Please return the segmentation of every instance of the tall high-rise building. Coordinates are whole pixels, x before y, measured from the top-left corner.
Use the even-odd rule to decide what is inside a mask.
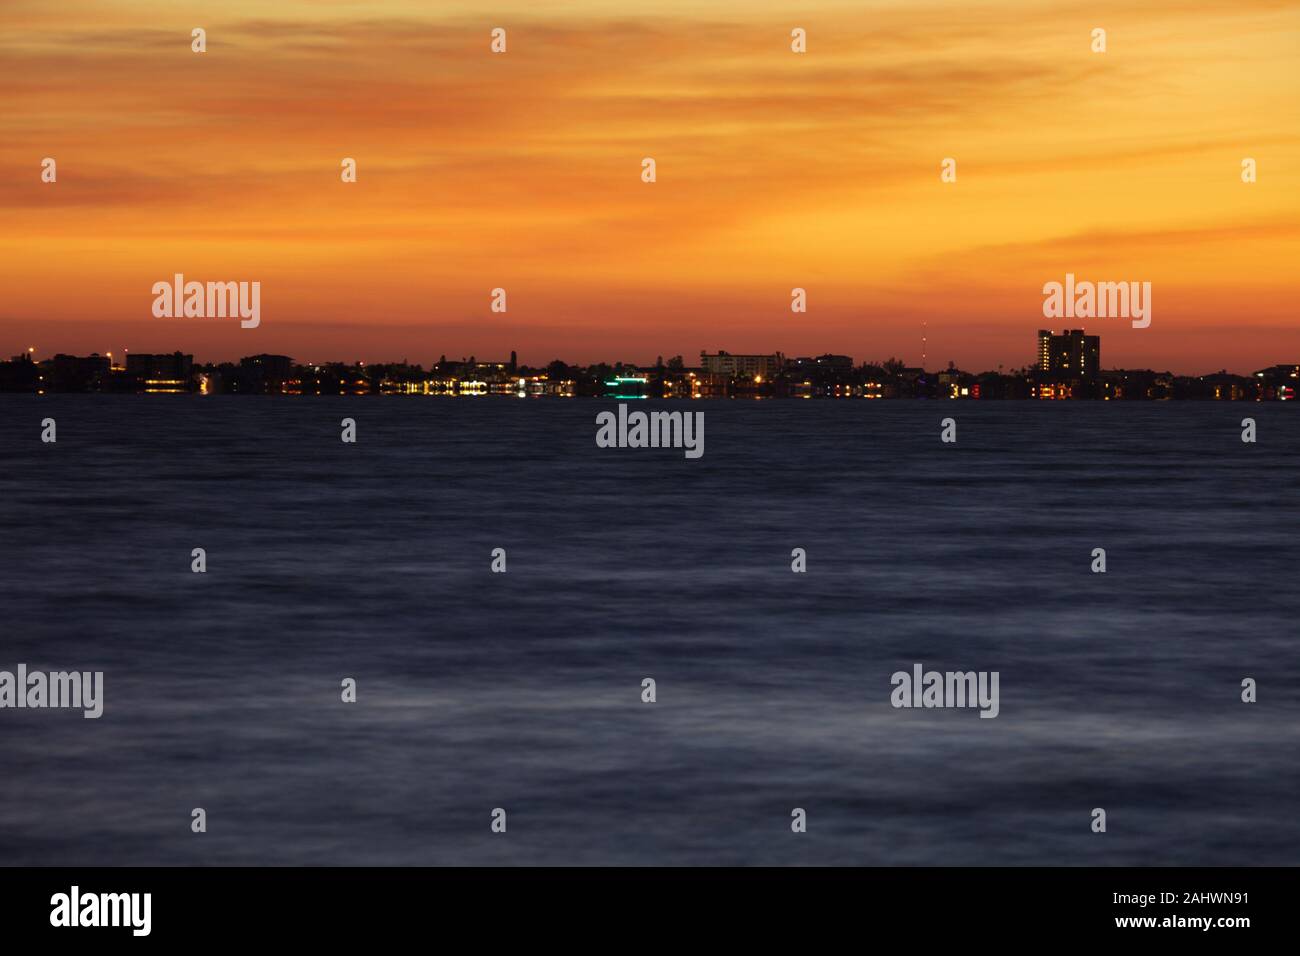
[[[1100,372],[1100,354],[1099,335],[1085,335],[1084,329],[1066,330],[1060,334],[1040,329],[1038,333],[1038,351],[1039,367],[1041,371],[1061,380],[1096,379]]]

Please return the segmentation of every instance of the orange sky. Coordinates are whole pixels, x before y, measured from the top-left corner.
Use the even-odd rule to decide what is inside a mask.
[[[0,353],[188,350],[204,361],[279,351],[303,360],[461,357],[633,361],[719,349],[920,360],[923,333],[930,367],[1009,368],[1034,362],[1044,282],[1064,278],[1152,282],[1154,313],[1150,329],[1113,319],[1079,323],[1102,335],[1103,366],[1242,371],[1300,358],[1300,4],[1272,0],[1100,2],[654,2],[600,0],[492,5],[405,0],[226,0],[223,4],[153,0],[4,0],[0,31]],[[228,319],[154,319],[150,286],[179,272],[194,280],[260,280],[263,322],[254,330]],[[790,313],[790,288],[808,289],[808,314]],[[489,53],[489,30],[507,28],[508,53]],[[508,290],[509,313],[489,312],[491,288]],[[808,54],[789,52],[791,28],[808,30]],[[340,182],[341,158],[357,158],[359,182]],[[1242,157],[1258,160],[1258,183],[1240,182]],[[41,159],[57,159],[58,183],[40,182]],[[1108,53],[1091,53],[1089,32],[1107,29]],[[942,158],[957,159],[958,182],[940,183]],[[208,52],[191,53],[190,30],[207,29]],[[640,182],[644,156],[658,161],[658,182]]]

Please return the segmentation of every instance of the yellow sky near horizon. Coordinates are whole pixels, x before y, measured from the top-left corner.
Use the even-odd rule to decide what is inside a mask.
[[[520,352],[521,361],[650,359],[704,348],[920,360],[923,322],[930,366],[1011,367],[1032,362],[1045,282],[1064,277],[1152,282],[1154,323],[1141,331],[1120,320],[1093,320],[1103,339],[1103,364],[1205,371],[1300,360],[1296,267],[1300,231],[1300,6],[1266,0],[1225,3],[938,2],[886,3],[511,3],[480,14],[475,4],[410,2],[36,3],[10,0],[0,12],[0,350],[186,349],[207,360],[271,350],[305,358],[389,359]],[[178,271],[195,280],[260,280],[264,320],[256,331],[218,320],[152,318],[150,286]],[[790,288],[808,289],[809,313],[790,314]],[[1239,165],[1247,155],[1259,161],[1259,182],[1242,184]],[[489,29],[508,29],[508,53],[489,53]],[[507,289],[509,313],[489,312],[489,290]],[[808,30],[808,53],[790,53],[790,28]],[[58,159],[58,183],[40,183],[42,157]],[[341,158],[357,158],[358,183],[340,182]],[[208,30],[208,52],[190,52],[192,27]],[[940,183],[942,158],[957,159],[957,183]],[[656,158],[658,182],[640,182],[642,157]],[[1107,29],[1107,53],[1090,52],[1090,30]]]

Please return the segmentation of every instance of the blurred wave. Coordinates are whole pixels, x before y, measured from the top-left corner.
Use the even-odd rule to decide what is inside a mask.
[[[1048,864],[1295,864],[1300,854],[1294,799],[1300,738],[1300,663],[1295,644],[1300,425],[1289,406],[881,402],[706,402],[706,455],[690,462],[679,451],[597,449],[594,401],[1,396],[1,666],[105,671],[105,716],[96,722],[69,711],[0,710],[0,864]],[[889,675],[912,666],[1001,672],[1001,715],[891,709]],[[940,418],[958,419],[958,444],[939,443]],[[1259,420],[1259,443],[1240,443],[1242,415]],[[57,418],[58,444],[39,443],[39,420]],[[190,833],[190,808],[207,809],[209,833]],[[1240,703],[1240,680],[1259,680],[1259,703]],[[489,832],[491,809],[508,809],[508,834]],[[358,444],[338,441],[344,415],[357,419]],[[339,702],[341,678],[357,678],[358,703]],[[1089,832],[1091,808],[1107,808],[1108,833]],[[790,808],[807,809],[808,833],[790,833]],[[1089,573],[1092,548],[1107,549],[1108,573]],[[191,548],[207,549],[208,573],[190,573]],[[808,550],[808,574],[790,573],[793,547]],[[494,547],[507,549],[508,573],[488,572]],[[658,703],[640,703],[641,678],[657,680]]]

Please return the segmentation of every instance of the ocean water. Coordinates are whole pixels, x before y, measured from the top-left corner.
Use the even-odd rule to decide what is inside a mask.
[[[705,456],[692,462],[675,450],[597,449],[594,417],[613,402],[506,399],[0,396],[0,669],[103,670],[106,708],[98,721],[68,710],[0,710],[0,864],[919,865],[1295,864],[1300,861],[1300,654],[1297,641],[1300,420],[1286,405],[708,401],[679,406],[706,413]],[[998,670],[1001,714],[891,708],[891,674],[920,662],[929,670]],[[958,419],[958,443],[938,441],[943,416]],[[358,443],[339,441],[341,417],[357,419]],[[41,418],[57,419],[58,443],[40,443]],[[1257,444],[1239,440],[1244,415],[1259,421]],[[1092,548],[1106,548],[1108,573],[1090,574]],[[1258,680],[1258,703],[1240,702],[1242,678]],[[207,549],[207,573],[191,573],[191,548]],[[491,551],[506,548],[508,573],[490,573]],[[807,833],[790,832],[791,808],[807,810]],[[358,702],[340,702],[342,678],[357,679]],[[193,807],[207,810],[208,833],[190,832]],[[507,833],[489,831],[494,807],[508,810]],[[807,549],[808,573],[790,572],[794,547]],[[1106,808],[1107,833],[1090,832],[1092,808]],[[657,703],[641,703],[642,678],[656,679]]]

